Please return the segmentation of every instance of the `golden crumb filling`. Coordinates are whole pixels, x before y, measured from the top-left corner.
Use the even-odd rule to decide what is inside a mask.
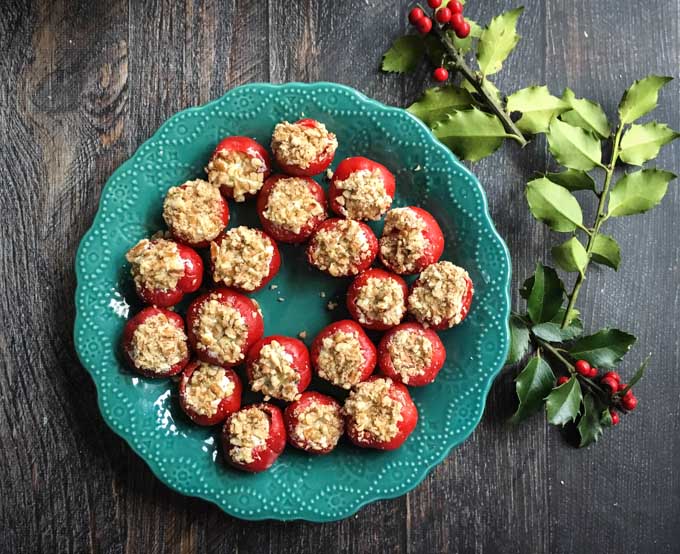
[[[337,331],[331,335],[322,339],[317,361],[317,368],[319,376],[338,386],[348,389],[353,385],[359,382],[365,361],[363,353],[357,332]]]
[[[293,357],[279,341],[273,340],[261,348],[257,358],[252,365],[252,391],[264,393],[266,401],[271,397],[293,402],[299,395],[298,386],[300,380],[300,375],[293,367]]]
[[[380,322],[386,325],[395,325],[399,324],[406,310],[404,292],[400,284],[393,279],[369,277],[364,285],[358,288],[355,304],[357,309],[359,322],[364,324],[374,322]]]
[[[129,354],[137,367],[154,373],[163,373],[168,371],[175,365],[181,362],[188,355],[187,338],[183,329],[174,324],[165,314],[160,313],[145,319],[135,330],[132,337]]]
[[[137,286],[151,290],[159,290],[164,291],[174,289],[185,272],[184,262],[181,257],[176,243],[170,240],[158,239],[151,241],[143,239],[126,253],[126,258],[131,265],[131,272]]]
[[[348,397],[344,406],[345,413],[352,419],[355,427],[360,438],[373,438],[381,442],[391,441],[399,431],[398,425],[403,419],[401,414],[402,404],[389,395],[392,380],[388,378],[380,378],[372,381],[357,384]]]
[[[277,159],[289,165],[297,166],[302,169],[306,169],[327,151],[333,152],[337,149],[338,143],[335,135],[329,132],[324,124],[319,123],[315,126],[308,127],[297,123],[290,123],[285,121],[276,125],[272,138],[271,146],[276,155]]]
[[[239,411],[232,415],[229,421],[229,455],[234,462],[245,464],[254,462],[254,453],[256,449],[264,447],[270,431],[270,424],[268,415],[262,410],[256,407],[250,407]]]
[[[433,349],[432,343],[422,332],[412,330],[404,329],[396,332],[389,341],[387,346],[391,361],[395,370],[401,377],[403,383],[408,384],[410,379],[423,374],[432,361]]]
[[[414,287],[408,299],[408,310],[423,325],[438,325],[444,322],[451,325],[459,324],[462,319],[461,311],[469,277],[465,270],[447,261],[441,261],[427,267],[421,274],[418,281],[418,285]]]
[[[222,282],[229,287],[237,287],[246,291],[252,291],[259,287],[264,279],[269,275],[271,261],[274,254],[274,246],[267,236],[263,235],[260,231],[243,226],[239,226],[226,232],[219,244],[213,241],[210,246],[210,252],[213,265],[213,278],[215,282]]]
[[[163,217],[166,223],[173,231],[177,235],[190,242],[195,243],[212,240],[221,232],[223,227],[221,194],[218,189],[204,180],[187,181],[183,186],[170,188],[166,196],[163,207]]]
[[[344,424],[340,408],[333,404],[323,404],[319,402],[311,402],[306,406],[295,409],[293,415],[296,421],[296,425],[291,432],[292,438],[299,443],[305,443],[314,450],[323,450],[335,447],[344,430]]]
[[[427,244],[423,232],[426,228],[424,221],[408,208],[397,208],[387,212],[383,234],[380,240],[380,251],[382,256],[393,270],[400,273],[411,272],[416,269],[416,262],[422,257],[425,252]]]
[[[235,388],[235,384],[227,375],[225,369],[217,366],[205,363],[201,363],[193,372],[185,388],[184,397],[185,403],[195,412],[201,415],[210,417],[216,414],[220,403],[223,399],[227,398],[233,394]]]
[[[361,219],[378,220],[389,209],[392,200],[386,191],[381,170],[362,170],[351,173],[346,180],[334,182],[340,193],[336,200],[340,207],[340,211],[343,216],[353,219]]]
[[[293,233],[299,233],[309,220],[324,214],[324,208],[312,193],[307,182],[299,178],[292,177],[280,179],[273,185],[269,195],[263,216],[275,225]]]
[[[244,358],[243,348],[247,341],[248,335],[248,327],[244,318],[236,308],[224,304],[215,297],[210,297],[199,309],[193,329],[197,342],[196,349],[208,352],[212,356],[226,363],[237,363]]]
[[[341,220],[336,225],[317,231],[314,237],[310,253],[312,263],[322,271],[326,271],[333,276],[342,276],[356,273],[356,266],[364,259],[370,255],[370,249],[368,240],[363,230],[358,222],[353,220]]]
[[[264,174],[266,170],[264,163],[260,158],[246,153],[232,150],[223,150],[216,153],[209,163],[206,169],[208,180],[211,184],[219,187],[223,186],[232,190],[233,197],[236,202],[244,202],[247,195],[254,195],[262,188],[264,181]]]

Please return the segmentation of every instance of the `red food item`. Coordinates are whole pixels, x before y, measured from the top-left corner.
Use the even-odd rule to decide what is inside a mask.
[[[241,202],[256,194],[261,187],[263,181],[271,174],[271,164],[269,155],[264,147],[251,138],[242,136],[231,136],[223,139],[217,146],[206,169],[208,173],[208,179],[212,184],[219,185],[222,193],[225,197]],[[229,171],[232,164],[238,169],[234,172]],[[257,175],[256,180],[251,177]]]
[[[166,309],[151,307],[145,307],[125,324],[122,336],[122,346],[123,354],[129,366],[145,377],[159,378],[171,376],[181,372],[188,362],[190,355],[182,317],[176,313]]]
[[[377,268],[369,268],[354,279],[348,290],[347,297],[347,306],[351,316],[365,328],[373,330],[385,330],[391,328],[400,323],[406,311],[406,301],[408,294],[408,288],[406,282],[396,274]]]
[[[179,394],[180,406],[190,419],[198,425],[210,426],[222,423],[230,414],[239,410],[241,403],[242,385],[238,376],[233,370],[204,363],[198,360],[194,360],[185,367],[179,385]]]
[[[254,473],[263,471],[269,468],[284,450],[286,442],[286,432],[281,410],[274,405],[264,402],[249,405],[230,415],[225,422],[222,433],[222,444],[225,458],[232,466],[241,470]]]
[[[396,327],[387,332],[380,341],[378,348],[378,365],[382,374],[398,382],[411,386],[422,386],[432,383],[443,366],[446,358],[446,351],[442,342],[434,331],[414,322],[407,322]]]
[[[357,446],[382,450],[394,450],[400,447],[416,427],[418,416],[417,408],[413,402],[407,388],[403,384],[395,382],[386,377],[374,376],[355,386],[345,402],[344,410],[346,414],[346,429],[348,437]]]
[[[291,177],[280,174],[276,174],[267,179],[258,197],[256,209],[261,223],[266,232],[279,241],[292,244],[304,242],[327,217],[325,193],[319,184],[309,177]]]
[[[377,352],[374,345],[359,324],[351,320],[341,320],[332,323],[321,330],[314,339],[310,349],[312,365],[319,376],[335,385],[348,389],[352,386],[367,379],[372,373],[377,361]]]
[[[367,269],[375,259],[378,249],[378,241],[373,232],[365,223],[353,220],[331,218],[321,223],[311,237],[307,249],[307,258],[310,264],[334,277],[346,277],[355,275]]]
[[[257,303],[250,298],[228,288],[218,288],[195,299],[189,306],[186,316],[189,343],[199,359],[205,362],[224,367],[231,367],[243,361],[249,348],[262,337],[264,330],[263,318]]]
[[[382,263],[393,272],[400,274],[410,274],[419,273],[428,266],[438,261],[444,251],[444,236],[434,217],[426,211],[420,208],[413,206],[409,207],[392,209],[386,215],[385,224],[380,242],[379,256]]]
[[[344,421],[340,404],[331,397],[314,391],[303,392],[298,400],[288,405],[284,412],[284,419],[289,443],[297,448],[313,454],[326,454],[333,451],[344,431]]]
[[[271,397],[287,401],[293,401],[308,387],[311,380],[311,370],[309,353],[304,343],[297,339],[280,335],[273,335],[260,340],[251,347],[247,356],[246,369],[249,382],[253,391],[264,393],[266,401]]]
[[[316,120],[308,118],[304,118],[297,121],[292,125],[298,127],[298,131],[285,122],[276,126],[272,140],[272,148],[277,164],[284,173],[295,176],[311,176],[316,175],[327,169],[334,157],[337,146],[337,141],[335,135],[327,131],[325,125]],[[314,159],[303,162],[299,157],[300,149],[299,145],[305,146],[307,145],[318,146],[318,144],[305,140],[304,129],[318,129],[322,135],[326,135],[326,139],[319,142],[320,146]],[[288,141],[290,129],[295,132],[297,146],[290,149],[281,146],[286,142],[290,147],[292,143]],[[278,132],[284,126],[287,130],[286,136]]]

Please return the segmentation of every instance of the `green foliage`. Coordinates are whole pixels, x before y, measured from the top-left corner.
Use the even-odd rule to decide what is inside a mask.
[[[499,148],[507,134],[500,120],[494,115],[486,113],[476,108],[472,108],[467,110],[455,111],[442,120],[438,121],[431,126],[436,137],[445,144],[460,157],[467,160],[475,161],[487,156]]]
[[[555,382],[555,377],[548,363],[538,356],[534,356],[528,363],[516,379],[516,391],[519,402],[518,408],[512,417],[510,422],[517,423],[539,411],[546,397],[550,392]]]
[[[553,257],[558,266],[565,271],[570,272],[578,272],[583,274],[588,262],[588,254],[580,241],[576,237],[572,237],[558,246],[553,247],[551,251]]]
[[[599,264],[608,266],[615,270],[618,270],[621,258],[620,248],[617,242],[613,237],[600,233],[598,233],[593,240],[593,245],[591,251],[591,260]]]
[[[571,340],[582,334],[583,330],[583,324],[577,313],[572,316],[569,324],[565,328],[561,325],[564,319],[566,310],[561,307],[555,317],[550,321],[538,324],[531,327],[531,333],[535,336],[547,342],[563,342]]]
[[[550,152],[559,163],[568,168],[587,171],[601,164],[601,145],[599,140],[590,132],[580,127],[573,126],[556,118],[551,121],[547,135]]]
[[[513,364],[518,362],[523,358],[527,351],[529,344],[529,330],[523,319],[516,314],[512,314],[509,320],[510,336],[510,346],[506,364]]]
[[[551,391],[546,400],[546,411],[549,423],[556,425],[563,425],[571,421],[575,421],[579,414],[582,397],[582,391],[578,379],[574,376],[569,379],[569,381]]]
[[[594,133],[601,138],[607,138],[610,134],[610,130],[606,115],[600,105],[592,101],[585,99],[577,99],[571,89],[566,88],[563,94],[562,99],[567,106],[569,110],[562,114],[561,119],[566,122],[574,126],[580,127]]]
[[[462,39],[457,37],[454,32],[450,31],[453,44],[457,48],[464,54],[472,50],[473,45],[473,41],[481,36],[483,30],[481,26],[473,20],[466,18],[466,20],[470,26],[470,33],[467,38]]]
[[[529,181],[526,188],[526,195],[530,210],[535,218],[547,224],[551,229],[561,232],[570,232],[582,226],[583,218],[581,209],[577,200],[568,190],[544,177]]]
[[[431,126],[441,119],[445,119],[448,114],[459,110],[469,108],[473,101],[470,93],[466,90],[454,85],[448,85],[441,87],[435,87],[427,89],[419,100],[407,108],[407,110],[428,125]]]
[[[624,175],[616,184],[610,194],[608,208],[607,217],[632,215],[646,212],[658,204],[666,193],[669,182],[677,177],[672,172],[654,169],[645,169],[633,173]]]
[[[527,305],[527,311],[532,322],[536,324],[551,321],[558,312],[563,302],[564,296],[564,287],[562,282],[554,269],[538,263],[534,274],[530,292],[528,296]]]
[[[589,362],[592,366],[607,370],[613,370],[636,341],[636,337],[617,329],[603,329],[592,335],[582,337],[574,341],[568,349],[570,355],[575,359],[583,359]]]
[[[603,432],[601,420],[603,416],[603,407],[596,397],[590,394],[586,394],[583,398],[583,414],[579,421],[577,427],[580,437],[579,447],[585,447],[597,441]],[[611,422],[611,417],[608,410],[607,411]]]
[[[672,80],[671,77],[651,75],[643,79],[636,81],[624,94],[619,105],[618,113],[621,124],[629,124],[634,122],[639,118],[656,108],[658,100],[658,92],[665,84]]]
[[[406,35],[396,39],[388,51],[384,54],[381,68],[384,72],[403,73],[407,73],[414,70],[422,58],[425,50],[425,46],[422,38],[417,35]]]
[[[680,134],[673,130],[667,124],[660,124],[656,122],[650,122],[642,125],[633,124],[625,134],[621,141],[621,146],[620,159],[625,162],[632,165],[641,165],[657,156],[662,146],[678,138]]]
[[[482,75],[486,76],[499,72],[503,63],[518,43],[520,38],[516,30],[516,25],[519,17],[523,11],[523,6],[497,16],[492,19],[487,28],[483,30],[479,39],[477,54],[477,59]]]
[[[595,191],[595,182],[593,178],[584,171],[572,169],[566,169],[565,171],[548,173],[545,176],[551,181],[565,188],[570,191],[583,190],[588,190]]]
[[[547,131],[552,118],[568,109],[568,105],[562,100],[550,94],[547,86],[533,86],[518,91],[508,97],[506,107],[509,112],[520,112],[522,115],[516,123],[521,131],[533,134]]]

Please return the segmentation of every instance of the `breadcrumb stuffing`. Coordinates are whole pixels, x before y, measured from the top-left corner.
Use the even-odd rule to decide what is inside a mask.
[[[380,240],[380,251],[382,256],[393,270],[399,273],[413,272],[416,268],[416,262],[424,255],[427,244],[426,239],[423,233],[426,227],[425,222],[409,208],[397,208],[389,211],[386,216],[383,234]]]
[[[311,261],[316,267],[336,277],[356,274],[358,265],[370,255],[369,243],[365,234],[359,223],[354,220],[341,220],[331,228],[318,230],[313,237],[310,247]]]
[[[181,186],[169,188],[163,207],[163,217],[166,223],[176,235],[189,242],[194,243],[213,240],[223,229],[221,196],[219,190],[204,180],[187,181]]]
[[[365,170],[356,171],[350,174],[347,179],[334,182],[340,193],[336,200],[340,207],[339,211],[343,216],[353,219],[379,220],[390,207],[392,200],[386,191],[382,174],[379,169],[372,170]]]
[[[266,401],[271,397],[294,402],[299,396],[298,386],[300,381],[300,375],[293,367],[294,358],[279,341],[273,340],[261,348],[257,358],[251,366],[252,374],[252,381],[251,386],[253,391],[263,393]]]
[[[273,224],[292,233],[299,233],[309,220],[326,214],[324,208],[312,193],[307,182],[301,178],[291,177],[279,179],[273,186],[268,197],[263,216]]]
[[[316,363],[319,376],[338,386],[348,389],[359,381],[365,360],[357,332],[337,331],[331,335],[323,339]]]
[[[380,378],[375,380],[357,384],[350,393],[344,405],[344,411],[352,420],[360,438],[367,439],[374,439],[381,442],[391,441],[399,431],[398,424],[404,419],[401,414],[402,404],[389,395],[392,380],[388,378]]]
[[[329,311],[333,311],[334,310],[338,307],[338,303],[333,301],[329,301],[327,304],[327,308]]]
[[[193,330],[198,340],[196,348],[207,352],[211,355],[226,363],[237,363],[244,358],[243,348],[247,341],[248,335],[248,328],[245,320],[239,311],[235,308],[219,301],[217,295],[212,295],[202,305],[199,309]]]
[[[147,239],[142,239],[131,249],[127,252],[126,258],[131,265],[131,272],[137,286],[145,289],[164,291],[174,289],[185,273],[185,267],[176,243],[170,240],[158,239],[151,241]]]
[[[304,443],[312,449],[320,451],[335,447],[344,431],[344,423],[340,407],[333,404],[323,404],[319,402],[313,402],[304,407],[298,407],[293,411],[293,416],[297,422],[291,433],[293,439],[299,443]]]
[[[326,152],[333,152],[337,149],[338,143],[335,135],[329,132],[323,123],[319,123],[315,126],[309,127],[296,123],[290,123],[285,121],[276,125],[273,133],[271,145],[277,159],[289,165],[293,165],[303,169],[307,168]]]
[[[236,287],[246,291],[252,291],[258,288],[269,274],[271,261],[274,254],[274,247],[271,240],[260,231],[243,226],[239,226],[226,231],[221,241],[211,243],[210,248],[211,257],[214,267],[213,278],[215,282],[221,282],[230,287]]]
[[[184,399],[187,405],[195,412],[201,415],[210,417],[216,414],[220,403],[224,398],[228,398],[234,392],[235,384],[227,375],[225,370],[221,367],[201,362],[193,372],[185,388]]]
[[[359,322],[364,324],[374,322],[380,322],[386,325],[398,325],[406,312],[406,306],[403,289],[394,279],[369,277],[364,285],[358,288],[355,304],[357,309]]]
[[[137,367],[155,373],[163,373],[168,371],[175,365],[185,359],[188,353],[187,338],[184,330],[175,325],[163,312],[147,318],[135,330],[132,337],[129,354]]]
[[[302,339],[308,338],[307,337],[307,332],[305,330],[298,332],[298,337]]]
[[[424,326],[446,323],[451,326],[460,323],[464,296],[467,286],[468,272],[448,261],[441,261],[427,267],[421,274],[408,299],[408,311]]]
[[[432,343],[422,332],[411,329],[403,329],[396,332],[389,341],[387,346],[391,361],[395,370],[401,377],[403,383],[408,384],[410,379],[423,374],[432,361],[433,349]]]
[[[240,410],[231,416],[229,422],[229,455],[231,459],[238,463],[245,464],[251,463],[255,460],[254,456],[256,449],[265,447],[270,430],[270,424],[268,415],[262,410],[256,407],[251,407]]]
[[[262,188],[264,181],[264,175],[266,168],[263,161],[258,157],[246,153],[229,150],[221,150],[213,157],[206,168],[209,183],[218,187],[224,186],[232,190],[234,200],[239,203],[246,200],[247,195],[254,195]]]

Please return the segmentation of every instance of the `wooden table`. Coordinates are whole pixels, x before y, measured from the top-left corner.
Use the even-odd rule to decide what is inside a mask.
[[[607,324],[630,330],[641,339],[624,367],[628,375],[649,351],[655,353],[649,374],[639,385],[640,408],[597,445],[583,451],[570,448],[540,415],[516,429],[503,424],[515,404],[511,375],[499,377],[490,395],[484,419],[472,437],[408,496],[371,505],[345,521],[325,525],[242,522],[228,517],[210,504],[175,494],[162,485],[132,451],[106,427],[98,412],[93,384],[75,357],[72,340],[75,249],[96,211],[100,191],[110,174],[169,116],[185,107],[201,104],[242,83],[328,80],[348,84],[388,104],[407,105],[430,83],[426,68],[407,78],[378,74],[379,59],[393,38],[405,30],[408,1],[155,1],[7,1],[0,16],[0,202],[4,210],[0,232],[1,301],[5,330],[1,336],[0,407],[0,552],[237,552],[241,553],[362,552],[671,553],[680,550],[680,416],[679,327],[680,191],[674,182],[663,205],[649,215],[617,220],[610,226],[624,247],[621,271],[592,270],[579,301],[588,329]],[[680,52],[680,9],[677,0],[625,2],[618,0],[530,0],[519,27],[524,38],[497,81],[506,92],[546,82],[555,93],[568,85],[579,95],[599,100],[612,117],[622,90],[648,72],[677,75]],[[541,139],[519,152],[513,144],[473,167],[487,191],[492,214],[513,255],[514,285],[522,281],[558,238],[530,218],[523,196],[523,183],[551,162]],[[665,89],[657,117],[679,129],[677,81]],[[518,2],[469,0],[468,16],[483,21]],[[662,153],[658,166],[679,172],[680,143]]]

